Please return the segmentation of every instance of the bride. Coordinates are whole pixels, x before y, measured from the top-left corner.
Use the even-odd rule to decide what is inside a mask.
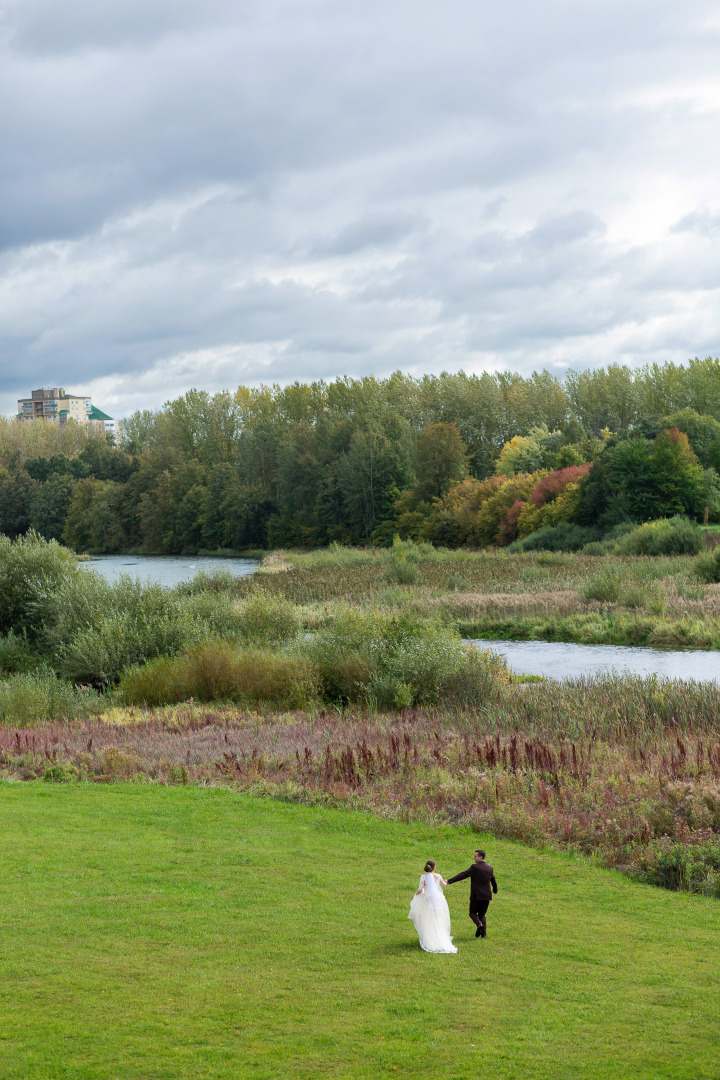
[[[424,872],[420,879],[419,887],[412,899],[408,918],[412,920],[418,933],[420,946],[425,951],[437,953],[457,953],[457,948],[452,944],[450,914],[442,889],[447,883],[440,874],[435,873],[436,862],[430,858],[425,865]]]

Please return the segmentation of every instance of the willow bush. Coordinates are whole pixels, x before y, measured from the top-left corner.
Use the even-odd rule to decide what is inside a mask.
[[[53,721],[83,719],[102,711],[104,700],[89,687],[76,687],[65,680],[58,679],[51,671],[31,673],[17,673],[0,682],[0,720],[12,727],[24,727],[47,724]]]

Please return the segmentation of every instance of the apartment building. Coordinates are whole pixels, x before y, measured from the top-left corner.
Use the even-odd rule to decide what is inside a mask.
[[[73,418],[78,422],[102,427],[106,431],[115,431],[115,424],[112,418],[92,404],[90,396],[69,394],[61,387],[33,389],[30,398],[18,400],[17,419],[22,420],[48,420],[62,424]]]

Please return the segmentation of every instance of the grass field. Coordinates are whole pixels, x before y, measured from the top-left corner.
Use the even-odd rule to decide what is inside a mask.
[[[458,955],[432,957],[419,951],[406,911],[424,861],[431,854],[446,875],[466,867],[478,837],[455,827],[411,826],[362,815],[252,799],[227,790],[131,785],[0,784],[1,821],[0,1078],[29,1080],[139,1080],[211,1077],[333,1077],[544,1078],[717,1078],[720,989],[720,908],[715,901],[643,887],[577,858],[539,853],[507,842],[485,841],[501,887],[490,911],[488,940],[476,941],[466,911],[465,883],[448,888]]]

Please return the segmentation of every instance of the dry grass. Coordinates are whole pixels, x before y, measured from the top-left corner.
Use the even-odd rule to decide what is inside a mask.
[[[430,596],[424,603],[425,607],[454,619],[471,619],[481,614],[496,614],[504,617],[517,615],[567,616],[588,609],[588,605],[581,605],[577,592],[565,589],[554,591],[540,589],[534,592],[515,593],[475,592],[457,592],[443,596]],[[599,609],[601,605],[592,605],[589,607]]]

